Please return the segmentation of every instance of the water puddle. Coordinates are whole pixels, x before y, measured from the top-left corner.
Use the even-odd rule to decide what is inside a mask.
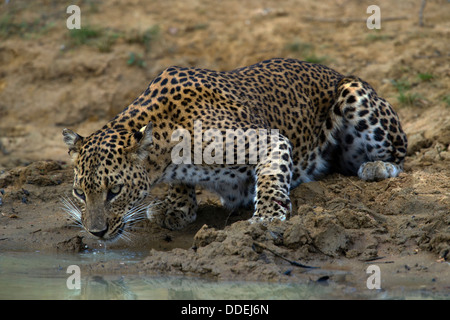
[[[187,277],[158,277],[131,275],[94,275],[84,276],[80,273],[78,289],[72,276],[76,274],[72,271],[68,272],[69,266],[108,260],[111,259],[131,263],[140,261],[146,255],[140,252],[120,251],[100,251],[96,250],[75,255],[53,255],[36,252],[14,252],[0,253],[0,299],[148,299],[152,300],[189,299],[245,299],[249,300],[264,299],[272,300],[277,299],[287,300],[296,299],[403,299],[407,298],[420,299],[450,298],[430,292],[401,290],[396,292],[380,290],[359,292],[356,288],[314,282],[301,284],[262,283],[248,282],[219,282]]]

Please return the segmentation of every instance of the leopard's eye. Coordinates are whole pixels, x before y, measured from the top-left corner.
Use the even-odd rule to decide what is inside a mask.
[[[107,196],[107,200],[109,201],[111,200],[115,197],[120,193],[122,189],[122,185],[117,185],[108,190]]]
[[[74,194],[84,201],[85,199],[85,194],[83,190],[78,188],[74,188]]]
[[[121,190],[122,186],[121,185],[117,185],[110,189],[110,191],[114,194],[118,194]]]

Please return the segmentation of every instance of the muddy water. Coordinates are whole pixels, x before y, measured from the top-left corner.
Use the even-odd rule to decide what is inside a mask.
[[[285,300],[294,299],[435,299],[447,298],[441,293],[434,293],[426,290],[408,289],[407,283],[396,290],[370,290],[362,291],[350,286],[319,281],[296,284],[264,283],[252,282],[223,282],[211,281],[189,277],[160,277],[129,275],[91,275],[85,276],[80,272],[79,288],[76,288],[75,273],[68,267],[74,265],[78,266],[85,264],[113,259],[122,261],[127,264],[140,261],[143,257],[143,253],[126,251],[95,251],[74,255],[51,255],[38,252],[16,252],[0,253],[0,299],[134,299],[166,300],[175,299],[266,299],[270,300],[279,299]]]
[[[116,275],[86,276],[80,275],[80,289],[76,288],[74,278],[75,273],[71,272],[69,266],[103,261],[112,259],[116,260],[120,259],[127,264],[139,261],[142,256],[139,252],[131,253],[127,251],[97,251],[75,255],[49,255],[38,252],[25,252],[4,253],[0,254],[0,299],[149,299],[153,300],[162,299],[166,300],[175,299],[298,299],[314,297],[325,297],[329,294],[326,289],[319,286],[313,290],[311,285],[295,286],[265,283],[229,282],[218,282],[184,277],[156,277],[131,275],[121,276]]]

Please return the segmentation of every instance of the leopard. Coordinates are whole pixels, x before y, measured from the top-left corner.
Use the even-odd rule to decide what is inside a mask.
[[[240,208],[250,208],[253,212],[250,222],[267,224],[274,220],[289,220],[292,209],[290,191],[303,183],[319,180],[332,173],[358,177],[368,182],[397,177],[402,172],[407,148],[407,138],[402,128],[399,117],[389,102],[378,95],[371,85],[354,75],[344,75],[325,65],[288,58],[275,58],[229,71],[218,71],[193,67],[168,67],[153,79],[142,94],[100,129],[85,137],[67,128],[63,130],[63,138],[74,166],[73,195],[77,201],[77,219],[88,233],[101,240],[113,240],[119,237],[138,216],[171,230],[180,230],[195,221],[199,207],[196,197],[196,187],[210,190],[219,196],[222,205],[231,212]],[[153,188],[162,184],[167,186],[167,194],[161,199],[152,198]]]

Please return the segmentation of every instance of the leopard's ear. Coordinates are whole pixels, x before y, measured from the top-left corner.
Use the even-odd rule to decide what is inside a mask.
[[[68,147],[69,149],[69,154],[72,158],[74,160],[76,159],[80,150],[82,145],[83,145],[84,138],[73,131],[65,128],[62,132],[64,141]]]
[[[129,147],[124,150],[134,159],[140,160],[142,161],[146,159],[149,153],[149,148],[151,147],[153,139],[152,138],[152,133],[153,125],[151,121],[137,132],[131,134],[130,138]]]

